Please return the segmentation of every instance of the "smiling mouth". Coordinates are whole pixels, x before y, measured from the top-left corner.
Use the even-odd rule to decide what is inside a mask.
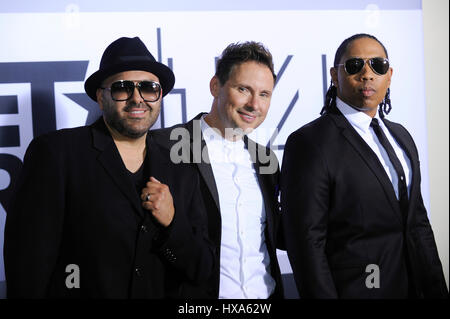
[[[256,116],[241,112],[242,111],[238,111],[238,113],[241,118],[242,119],[246,122],[250,123],[253,122],[256,118]]]
[[[144,114],[149,110],[145,109],[131,109],[126,111],[129,117],[134,118],[142,118]]]
[[[145,110],[142,110],[138,111],[132,111],[128,113],[135,114],[141,114],[145,113]]]

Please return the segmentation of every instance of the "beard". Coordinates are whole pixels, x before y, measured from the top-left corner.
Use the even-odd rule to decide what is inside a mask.
[[[143,127],[137,128],[134,127],[128,123],[126,118],[122,118],[114,102],[104,98],[103,103],[103,116],[106,123],[120,134],[124,136],[129,138],[136,139],[141,137],[145,135],[156,120],[157,114],[152,121],[152,117],[150,117],[148,124]],[[124,109],[125,112],[134,105],[127,104]],[[146,106],[149,109],[148,112],[155,112],[150,107]]]

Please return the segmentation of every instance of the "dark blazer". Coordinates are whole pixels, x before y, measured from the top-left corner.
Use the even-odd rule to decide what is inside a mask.
[[[421,181],[418,154],[414,141],[405,128],[398,124],[384,120],[387,127],[396,140],[406,152],[411,162],[412,174],[409,209],[404,220],[391,182],[376,155],[338,110],[334,108],[331,112],[304,126],[290,135],[285,146],[281,182],[281,202],[287,252],[301,298],[408,298],[408,279],[407,266],[411,269],[409,282],[416,297],[446,297],[448,294],[433,234],[422,199],[420,187]],[[374,264],[379,267],[379,288],[366,288],[366,278],[370,282],[375,272],[366,266]]]
[[[205,157],[199,157],[198,149],[208,150],[204,139],[194,141],[194,132],[201,134],[200,124],[194,130],[194,120],[199,120],[205,113],[201,113],[187,123],[164,129],[156,130],[154,134],[156,142],[169,148],[177,144],[176,150],[181,150],[184,143],[184,150],[189,150],[189,155],[184,162],[191,162],[198,172],[200,177],[200,190],[205,204],[207,208],[209,237],[214,244],[215,250],[215,266],[211,277],[205,285],[193,285],[186,282],[180,289],[180,297],[189,298],[218,298],[219,292],[220,270],[221,224],[221,218],[218,193],[212,169],[209,160],[204,161]],[[277,243],[280,248],[284,247],[277,239],[280,220],[280,212],[278,200],[279,188],[278,190],[279,166],[275,154],[270,150],[245,137],[244,141],[251,154],[256,154],[256,158],[252,158],[262,193],[267,217],[265,235],[267,248],[270,258],[270,267],[271,274],[276,282],[273,298],[283,298],[283,292],[281,275],[276,255]],[[261,174],[261,170],[267,169],[271,162],[276,164],[276,171],[269,174]],[[189,134],[182,137],[178,134],[176,129],[180,129]],[[169,138],[174,131],[172,140]],[[207,152],[203,151],[207,157]]]
[[[161,298],[171,294],[171,289],[178,286],[177,280],[197,283],[209,277],[213,267],[213,246],[207,239],[206,213],[200,196],[195,193],[199,180],[195,171],[186,166],[177,166],[171,163],[168,153],[156,144],[149,133],[147,138],[146,181],[150,175],[168,185],[174,200],[175,216],[170,226],[166,229],[153,219],[151,213],[142,208],[140,198],[108,130],[102,118],[91,126],[60,130],[34,139],[29,146],[24,159],[24,166],[11,209],[6,216],[4,256],[8,298],[42,298],[46,297],[67,298]],[[80,288],[67,289],[65,282],[70,273],[66,273],[66,267],[71,264],[78,265],[80,272]]]

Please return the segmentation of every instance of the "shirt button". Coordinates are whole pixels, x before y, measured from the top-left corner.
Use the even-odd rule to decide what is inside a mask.
[[[403,182],[404,178],[402,175],[400,178]]]

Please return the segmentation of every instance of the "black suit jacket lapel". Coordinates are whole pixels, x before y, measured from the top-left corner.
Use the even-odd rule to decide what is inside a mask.
[[[411,215],[410,213],[415,209],[416,199],[419,195],[420,189],[420,164],[418,159],[418,155],[414,144],[411,138],[408,134],[406,130],[397,128],[398,124],[397,125],[385,119],[383,121],[386,126],[394,138],[401,147],[406,153],[410,161],[412,172],[412,176],[410,192],[409,201],[408,215],[407,219],[409,220]]]
[[[382,186],[386,196],[400,223],[402,223],[402,215],[393,186],[387,174],[375,153],[355,130],[343,115],[336,108],[335,112],[329,114],[334,122],[341,129],[341,133],[349,143],[350,143],[372,171]]]
[[[122,160],[115,144],[104,122],[103,118],[101,118],[91,126],[93,139],[93,145],[100,153],[97,159],[104,168],[108,175],[111,177],[115,184],[133,205],[135,212],[141,216],[143,215],[139,197],[136,192],[132,181],[127,174],[126,168]]]
[[[147,151],[147,155],[146,160],[148,161],[147,166],[148,164],[148,172],[150,176],[144,176],[148,180],[151,176],[157,179],[163,184],[167,184],[171,171],[167,169],[169,159],[168,154],[164,154],[167,150],[162,149],[154,140],[150,133],[148,134],[146,139]]]
[[[201,113],[186,124],[186,127],[189,132],[190,139],[190,150],[192,155],[191,160],[197,165],[198,169],[206,184],[212,196],[217,207],[218,211],[220,211],[219,197],[215,180],[214,176],[210,162],[208,153],[206,143],[203,138],[199,121],[201,117],[207,113]],[[200,141],[197,139],[200,138]],[[200,148],[197,146],[200,145]]]

